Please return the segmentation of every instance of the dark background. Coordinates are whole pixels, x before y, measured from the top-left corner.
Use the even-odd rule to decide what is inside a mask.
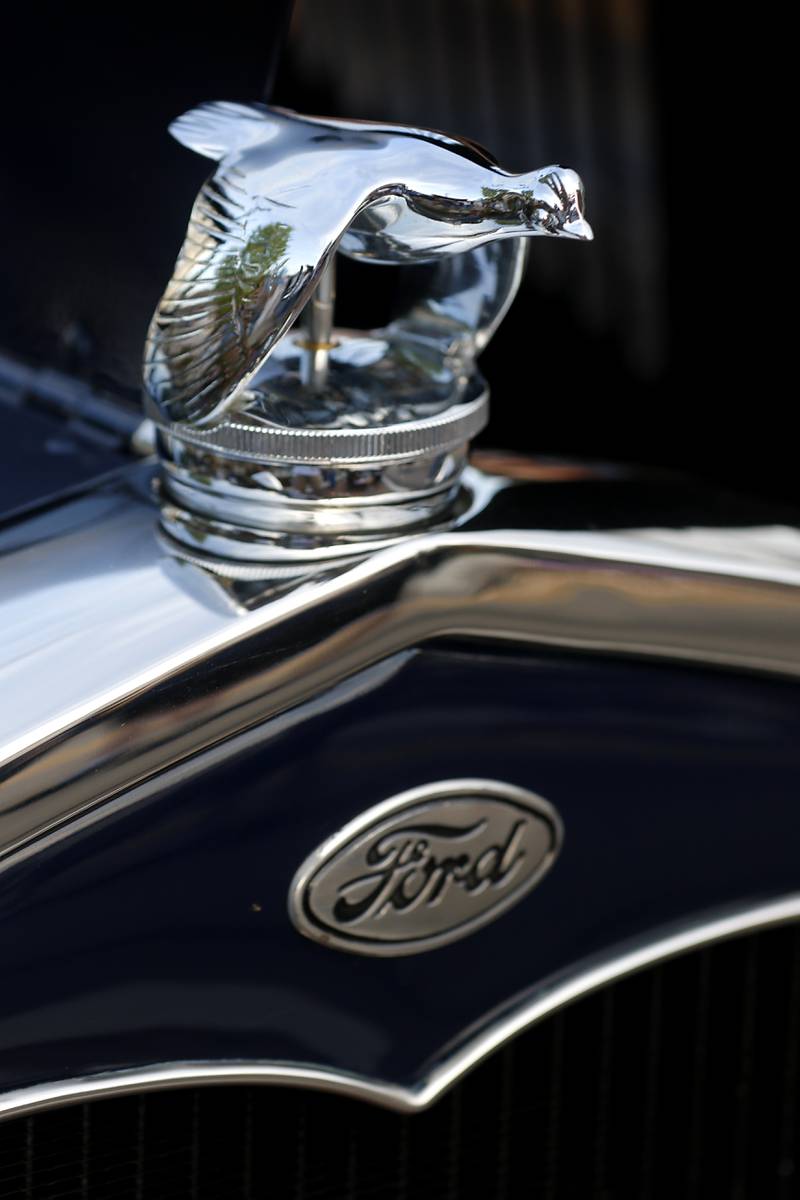
[[[521,450],[642,462],[691,471],[716,485],[780,499],[797,499],[788,386],[777,363],[778,348],[788,341],[778,292],[762,275],[762,257],[774,265],[788,206],[779,169],[764,151],[765,127],[738,125],[723,75],[728,30],[715,28],[716,52],[692,69],[703,13],[653,0],[302,0],[274,0],[207,14],[180,4],[162,14],[138,5],[104,15],[46,6],[7,18],[0,294],[0,352],[70,372],[135,404],[142,342],[150,315],[171,270],[194,195],[210,164],[173,143],[165,131],[170,119],[202,99],[267,99],[311,112],[401,120],[441,127],[480,140],[511,170],[562,162],[582,172],[596,240],[591,246],[535,241],[525,289],[481,362],[494,390],[492,425],[483,442]],[[341,319],[372,324],[375,294],[387,302],[395,279],[387,269],[345,266],[340,277]],[[745,82],[754,94],[752,54]]]

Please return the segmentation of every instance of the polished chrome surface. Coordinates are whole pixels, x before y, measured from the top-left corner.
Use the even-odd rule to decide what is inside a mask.
[[[258,517],[275,521],[271,526],[258,526],[245,522],[251,513],[248,503],[210,501],[204,488],[198,497],[182,494],[179,487],[170,488],[170,496],[161,508],[161,527],[174,541],[175,552],[181,556],[203,554],[205,567],[217,574],[241,566],[269,575],[270,570],[294,567],[298,577],[304,570],[315,574],[331,561],[354,561],[427,529],[452,528],[470,505],[469,490],[456,484],[445,492],[439,490],[421,498],[369,506],[327,504],[324,509],[315,509],[313,503],[259,506]]]
[[[462,402],[450,405],[444,412],[411,422],[363,428],[295,429],[288,440],[286,427],[257,428],[237,418],[209,435],[199,429],[186,436],[173,427],[158,432],[164,495],[162,526],[185,549],[215,557],[221,565],[233,561],[279,563],[300,558],[312,566],[321,560],[377,550],[403,536],[429,528],[454,527],[469,501],[460,482],[470,439],[486,424],[489,394],[476,376]],[[254,433],[263,442],[257,453],[249,454],[235,447],[251,447]]]
[[[358,499],[360,473],[421,459],[434,468],[445,456],[461,452],[488,420],[488,392],[475,367],[475,356],[484,348],[520,285],[527,236],[592,237],[583,215],[583,190],[576,173],[558,167],[512,176],[470,143],[429,130],[307,117],[261,105],[202,104],[170,127],[177,140],[220,163],[196,201],[177,266],[151,323],[145,354],[144,377],[147,412],[161,426],[167,530],[182,545],[228,560],[281,560],[281,535],[297,529],[297,514],[279,502],[257,506],[258,490],[220,502],[220,490],[248,464],[268,473],[281,464],[333,468],[340,480],[322,498]],[[365,332],[337,329],[333,322],[335,252],[371,263],[438,263],[427,293],[386,328]],[[404,497],[394,477],[382,488],[392,506],[381,543],[387,545],[397,533],[399,505],[409,504],[403,524],[419,524],[425,509],[415,496]],[[341,527],[341,514],[320,509],[304,550],[330,553]],[[177,472],[175,460],[187,458],[187,446],[208,452],[201,470]],[[375,542],[381,510],[372,509],[366,521]],[[303,308],[309,314],[303,331],[288,332]],[[432,505],[428,524],[441,523],[441,505]]]
[[[354,335],[341,333],[335,347],[330,348],[328,370],[335,377],[340,369],[349,381],[335,396],[328,390],[313,411],[316,423],[308,426],[309,396],[299,382],[305,348],[303,341],[277,346],[270,364],[298,380],[291,396],[279,395],[271,377],[265,377],[269,389],[257,397],[259,413],[249,401],[243,412],[211,430],[174,425],[160,426],[168,439],[210,450],[226,457],[234,467],[243,460],[271,470],[274,464],[316,465],[338,469],[349,467],[357,473],[361,468],[439,455],[465,443],[484,428],[488,415],[488,393],[480,377],[464,377],[454,401],[451,376],[446,375],[441,397],[434,399],[427,373],[429,368],[439,374],[438,363],[425,364],[423,352],[399,368],[388,338],[377,335]],[[418,381],[425,392],[425,404],[408,404],[406,384],[415,387]],[[354,391],[368,398],[368,407],[355,408],[349,398]],[[369,354],[362,354],[363,345],[369,344]],[[385,390],[378,399],[378,389],[385,385]]]
[[[458,528],[477,504],[469,483],[462,478],[467,456],[467,444],[458,445],[452,452],[420,455],[412,459],[327,467],[303,463],[225,462],[220,456],[161,433],[160,437],[163,489],[161,525],[175,540],[178,553],[202,554],[209,569],[218,572],[238,563],[262,566],[266,569],[290,565],[316,570],[331,559],[352,559],[386,547],[399,539],[428,530]]]
[[[324,392],[327,383],[329,354],[334,345],[333,336],[333,323],[335,295],[335,259],[331,259],[323,272],[307,306],[308,322],[305,337],[297,340],[303,351],[303,359],[300,375],[302,384],[315,393]]]
[[[198,1061],[160,1064],[38,1084],[0,1095],[0,1120],[71,1103],[146,1091],[202,1085],[255,1084],[314,1089],[364,1100],[393,1110],[410,1113],[425,1110],[472,1069],[530,1027],[574,1001],[613,982],[665,960],[723,940],[800,919],[800,894],[792,894],[716,915],[703,916],[677,929],[654,931],[652,937],[633,945],[619,945],[602,956],[582,962],[563,975],[542,981],[480,1027],[466,1032],[414,1086],[404,1086],[309,1064],[263,1061]]]
[[[198,196],[175,271],[151,324],[145,356],[145,386],[160,419],[197,425],[213,424],[232,404],[312,296],[336,249],[377,263],[424,262],[505,239],[536,234],[586,239],[592,234],[583,216],[583,190],[576,174],[554,166],[522,175],[507,174],[470,143],[435,132],[394,125],[303,117],[285,110],[221,102],[201,105],[172,123],[171,132],[184,145],[220,163]],[[495,297],[495,311],[486,313],[483,293],[479,305],[480,332],[469,333],[484,339],[508,297]],[[464,329],[446,312],[441,315],[450,338]]]
[[[530,791],[495,780],[465,779],[440,781],[406,791],[361,814],[313,852],[297,871],[289,892],[289,913],[298,931],[327,946],[354,953],[388,956],[415,954],[454,941],[487,924],[525,896],[548,872],[560,849],[563,833],[560,818],[551,805]]]
[[[470,516],[456,532],[420,534],[353,564],[344,563],[294,584],[281,575],[247,583],[212,575],[195,561],[180,561],[157,532],[152,468],[140,464],[97,488],[10,525],[0,533],[0,618],[5,635],[0,646],[0,694],[6,698],[0,759],[0,852],[7,861],[38,835],[140,788],[167,769],[202,770],[201,752],[236,753],[239,738],[256,736],[270,717],[301,704],[368,666],[434,638],[452,634],[758,671],[789,678],[800,677],[800,533],[792,527],[637,529],[599,532],[536,530],[543,492],[469,469],[464,476],[473,498]]]

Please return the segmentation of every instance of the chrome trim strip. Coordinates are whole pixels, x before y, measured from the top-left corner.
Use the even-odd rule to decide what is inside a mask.
[[[645,945],[620,947],[606,956],[582,963],[566,975],[545,982],[459,1045],[414,1086],[407,1087],[319,1066],[265,1061],[203,1061],[161,1064],[64,1080],[18,1089],[0,1096],[0,1120],[77,1101],[191,1085],[236,1084],[265,1084],[310,1088],[361,1099],[402,1113],[424,1111],[459,1079],[510,1040],[555,1011],[613,981],[690,950],[759,929],[800,919],[800,893],[794,893],[774,900],[742,908],[662,934]]]
[[[130,479],[59,509],[55,531],[44,515],[0,533],[0,552],[9,547],[1,574],[0,694],[15,697],[6,714],[0,752],[0,855],[6,856],[35,837],[316,696],[389,656],[443,636],[467,636],[763,672],[783,678],[800,678],[800,533],[790,528],[579,533],[511,529],[433,534],[412,538],[333,575],[288,586],[266,583],[255,597],[189,563],[176,561],[155,537],[153,505]],[[502,483],[471,471],[470,485],[486,506]]]

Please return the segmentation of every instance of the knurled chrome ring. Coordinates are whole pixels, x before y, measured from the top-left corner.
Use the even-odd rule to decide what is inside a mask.
[[[488,388],[480,380],[479,395],[433,416],[381,427],[354,428],[297,428],[248,422],[239,415],[226,419],[208,431],[186,424],[165,422],[154,416],[154,420],[164,433],[211,452],[249,461],[336,465],[386,463],[448,452],[469,441],[485,427],[488,419]]]

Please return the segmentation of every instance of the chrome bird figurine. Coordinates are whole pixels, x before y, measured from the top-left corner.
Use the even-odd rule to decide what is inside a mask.
[[[416,263],[472,250],[496,239],[547,236],[588,240],[593,236],[583,214],[583,189],[577,173],[555,165],[524,174],[505,173],[487,153],[473,143],[430,130],[397,125],[315,118],[265,106],[218,102],[201,105],[174,121],[169,130],[180,143],[218,162],[217,169],[199,191],[176,267],[150,325],[145,352],[144,377],[146,394],[162,421],[208,426],[218,423],[305,306],[335,251],[379,263]]]

